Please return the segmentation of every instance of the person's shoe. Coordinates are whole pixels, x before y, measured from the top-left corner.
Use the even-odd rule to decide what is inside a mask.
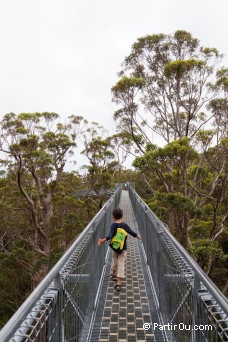
[[[116,281],[117,279],[116,275],[111,274],[110,277],[111,280]]]
[[[116,283],[115,288],[116,291],[121,291],[121,285],[117,285]]]

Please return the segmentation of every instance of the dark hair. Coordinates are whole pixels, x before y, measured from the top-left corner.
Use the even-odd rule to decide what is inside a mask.
[[[117,219],[117,220],[122,218],[123,216],[123,210],[120,208],[116,208],[112,211],[114,212],[112,213],[114,218]]]

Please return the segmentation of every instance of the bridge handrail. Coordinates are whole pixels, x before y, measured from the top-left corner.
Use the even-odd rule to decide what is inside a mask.
[[[0,331],[0,341],[3,342],[8,341],[19,327],[29,313],[51,284],[58,276],[66,263],[69,259],[75,250],[80,244],[83,239],[99,218],[102,214],[112,203],[115,199],[116,195],[122,190],[120,185],[106,203],[94,217],[79,236],[73,243],[60,259],[44,278],[24,302]]]
[[[188,262],[191,267],[194,271],[202,280],[202,281],[206,286],[208,290],[212,293],[214,297],[219,303],[222,307],[224,311],[228,313],[228,300],[225,296],[221,291],[208,276],[196,262],[189,254],[184,248],[172,234],[166,226],[156,215],[149,207],[140,197],[137,193],[132,187],[131,190],[134,194],[138,200],[144,207],[155,219],[159,224],[162,229],[164,234],[166,234],[181,254]]]
[[[166,330],[167,340],[177,341],[184,340],[193,342],[198,341],[228,341],[228,301],[223,294],[188,253],[175,238],[163,222],[156,216],[145,202],[140,197],[133,188],[129,186],[130,197],[135,215],[136,221],[143,240],[143,249],[150,277],[151,285],[155,292],[156,304],[160,311],[163,320],[163,324],[167,325],[172,324],[176,326],[184,325],[185,329],[170,329]]]

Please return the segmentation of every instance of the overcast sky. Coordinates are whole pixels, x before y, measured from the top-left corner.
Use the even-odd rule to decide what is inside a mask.
[[[63,116],[74,114],[81,115],[90,120],[97,121],[109,129],[112,125],[112,117],[115,107],[111,100],[111,94],[110,90],[117,80],[117,73],[121,68],[122,61],[130,52],[132,44],[141,36],[157,33],[172,34],[178,29],[183,29],[188,31],[198,38],[203,46],[215,47],[221,52],[225,54],[224,65],[228,67],[228,0],[98,0],[0,0],[0,42],[1,46],[0,63],[0,117],[6,113],[13,112],[17,114],[21,112],[53,111]]]

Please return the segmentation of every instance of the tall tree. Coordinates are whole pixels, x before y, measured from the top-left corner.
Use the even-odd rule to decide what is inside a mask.
[[[89,187],[88,191],[93,190],[96,194],[97,199],[98,197],[98,207],[101,208],[104,202],[108,196],[108,192],[114,185],[114,180],[113,175],[118,168],[118,163],[115,159],[115,154],[113,150],[113,146],[109,137],[105,138],[106,133],[103,128],[103,127],[98,124],[93,122],[89,128],[88,127],[84,135],[84,144],[85,148],[82,152],[87,158],[90,164],[83,167],[87,170],[87,179]]]
[[[153,132],[160,135],[167,143],[183,137],[192,138],[202,126],[213,118],[214,114],[207,116],[205,112],[205,104],[216,95],[216,89],[210,86],[218,63],[222,57],[216,49],[200,46],[199,40],[193,37],[189,32],[178,30],[173,35],[157,34],[141,37],[133,44],[131,54],[125,58],[122,71],[119,73],[120,79],[112,89],[114,102],[121,106],[114,116],[120,130],[130,134],[134,143],[138,146],[139,151],[143,152],[147,143],[152,141]]]
[[[78,116],[71,116],[67,123],[62,124],[57,113],[22,113],[18,115],[12,113],[5,115],[1,122],[0,151],[4,152],[8,159],[7,163],[9,168],[15,176],[18,188],[23,199],[23,206],[31,225],[32,229],[31,233],[27,237],[27,243],[32,249],[47,261],[40,268],[35,277],[35,284],[39,281],[47,271],[50,264],[51,248],[51,230],[52,232],[51,220],[53,216],[53,197],[61,180],[66,162],[68,156],[72,154],[83,123],[83,118]]]

